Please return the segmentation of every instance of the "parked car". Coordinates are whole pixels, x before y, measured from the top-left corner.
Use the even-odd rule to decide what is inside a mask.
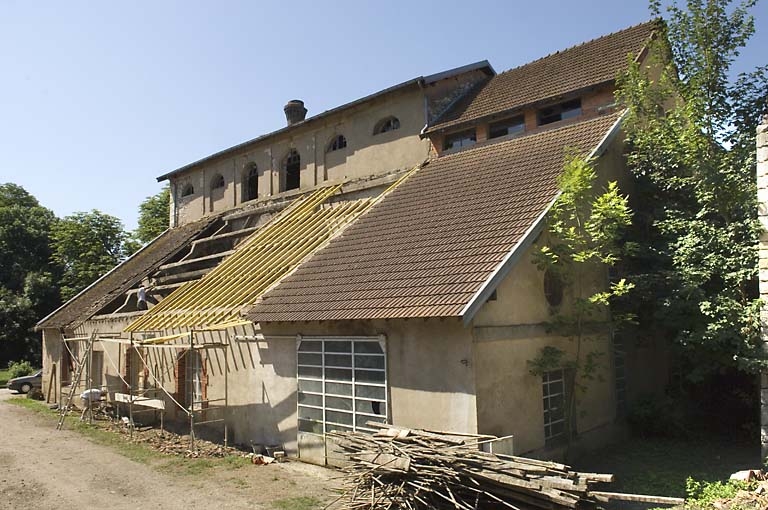
[[[42,370],[40,370],[31,375],[10,379],[7,384],[7,388],[24,394],[28,393],[33,387],[42,388]]]

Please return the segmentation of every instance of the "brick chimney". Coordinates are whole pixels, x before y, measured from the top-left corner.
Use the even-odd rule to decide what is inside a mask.
[[[288,125],[291,125],[305,120],[307,110],[304,106],[304,102],[300,100],[295,99],[290,101],[285,105],[284,110]]]

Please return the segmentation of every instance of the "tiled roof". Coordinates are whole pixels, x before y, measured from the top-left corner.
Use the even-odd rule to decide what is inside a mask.
[[[89,318],[113,300],[133,287],[166,260],[185,246],[196,236],[208,227],[218,217],[212,216],[185,225],[167,230],[148,245],[123,262],[66,303],[61,307],[37,323],[37,329],[75,327]]]
[[[597,146],[617,120],[617,115],[608,115],[500,143],[486,145],[440,158],[418,171],[346,230],[261,298],[245,315],[255,322],[462,316],[461,312],[557,194],[556,178],[563,166],[566,148],[586,153]]]
[[[649,21],[547,56],[490,78],[458,102],[429,128],[428,132],[450,128],[495,114],[514,110],[523,106],[558,97],[568,93],[614,80],[620,72],[627,68],[629,54],[638,55],[646,45],[653,31],[658,29],[658,21]]]

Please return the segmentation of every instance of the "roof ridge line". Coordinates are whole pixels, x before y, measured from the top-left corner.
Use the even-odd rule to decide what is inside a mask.
[[[661,18],[652,18],[650,20],[633,25],[589,40],[578,43],[563,49],[561,49],[520,65],[501,72],[497,76],[501,76],[537,63],[548,58],[564,53],[609,37],[646,25],[658,23]]]

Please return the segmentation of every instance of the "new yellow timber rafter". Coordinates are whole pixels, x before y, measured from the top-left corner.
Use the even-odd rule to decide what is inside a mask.
[[[209,329],[243,323],[240,314],[243,307],[253,302],[297,266],[309,255],[325,244],[338,232],[353,221],[406,179],[420,167],[416,167],[398,179],[376,198],[367,198],[330,205],[325,202],[341,189],[341,185],[326,187],[296,201],[269,224],[255,232],[215,268],[199,280],[181,286],[124,330],[130,332],[205,327]]]
[[[170,309],[173,304],[172,315],[187,315],[190,320],[195,319],[190,315],[205,311],[210,312],[216,307],[222,304],[216,300],[221,294],[230,292],[231,288],[227,284],[232,279],[242,279],[248,269],[254,270],[256,265],[248,254],[255,248],[262,250],[267,250],[267,254],[274,254],[275,243],[280,237],[290,233],[296,221],[306,220],[313,208],[321,203],[316,198],[324,199],[327,193],[323,193],[320,197],[314,196],[309,196],[285,214],[278,217],[275,223],[267,226],[255,234],[231,257],[227,259],[202,280],[197,281],[188,289],[178,295],[172,295],[162,302],[167,303],[171,297],[175,298],[165,307]],[[158,327],[167,327],[169,320],[175,322],[172,317],[166,317],[166,322],[158,323]],[[331,189],[322,191],[335,191]]]

